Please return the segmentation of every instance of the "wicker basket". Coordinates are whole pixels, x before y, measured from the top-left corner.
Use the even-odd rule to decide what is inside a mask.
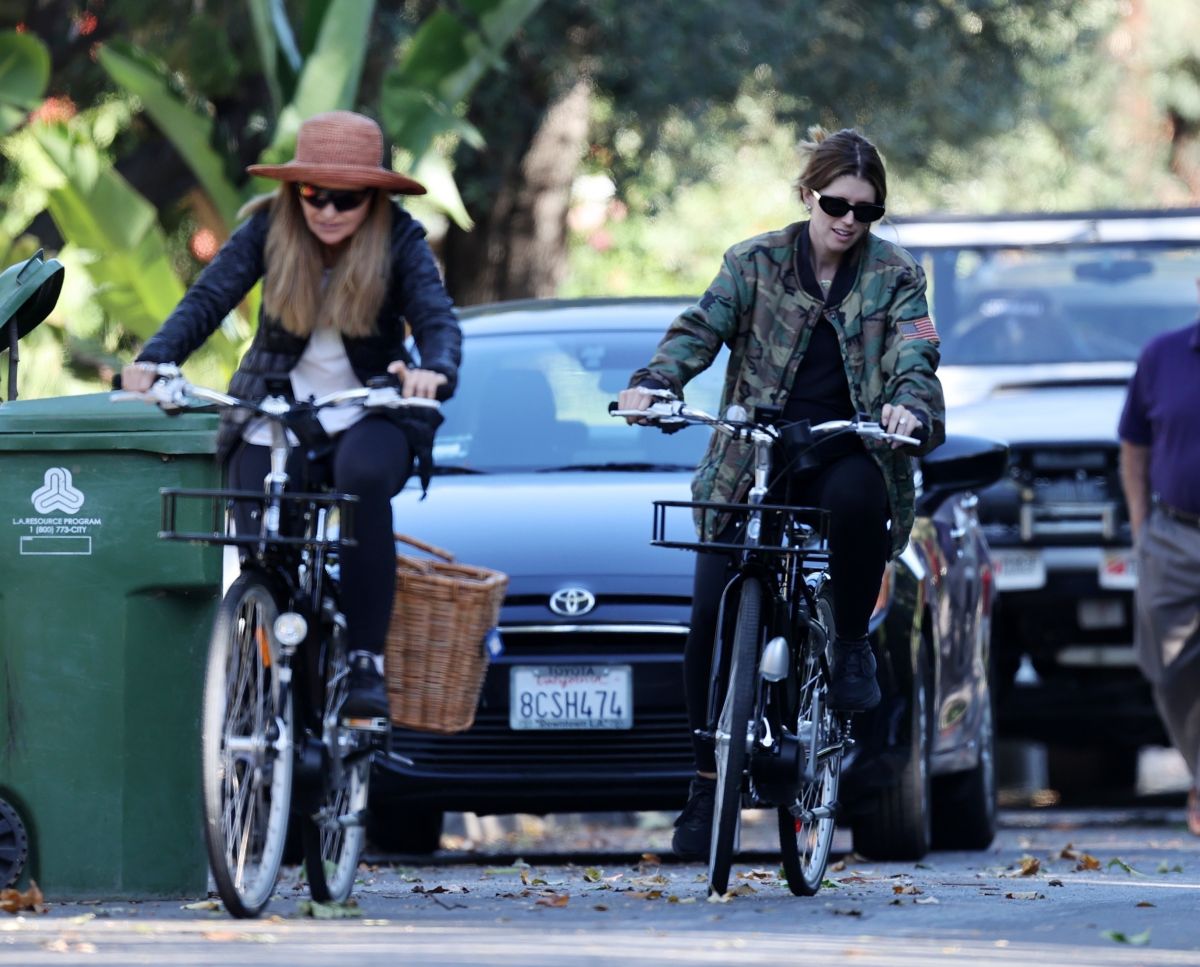
[[[452,553],[402,534],[395,534],[397,540],[443,559],[439,561],[397,553],[396,568],[396,596],[386,642],[385,662],[391,719],[398,727],[442,733],[462,732],[472,726],[488,662],[485,646],[486,633],[495,626],[508,583],[508,575],[489,569],[455,563]]]

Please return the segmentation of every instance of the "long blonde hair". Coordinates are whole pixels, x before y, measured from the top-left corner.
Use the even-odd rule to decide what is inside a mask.
[[[284,329],[295,336],[307,337],[321,324],[329,325],[345,336],[362,337],[376,333],[378,316],[387,292],[391,271],[390,242],[392,222],[391,202],[385,191],[372,191],[367,218],[354,234],[330,272],[328,282],[322,287],[323,264],[320,241],[308,230],[297,194],[288,183],[273,192],[250,201],[239,214],[244,216],[269,207],[271,219],[266,243],[263,300],[263,313],[279,320]]]

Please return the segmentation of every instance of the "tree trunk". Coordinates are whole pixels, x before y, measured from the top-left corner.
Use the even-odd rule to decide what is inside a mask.
[[[554,296],[566,269],[566,218],[572,183],[585,148],[589,125],[590,84],[581,78],[545,112],[523,155],[515,158],[502,177],[490,209],[477,217],[475,228],[468,233],[451,226],[444,247],[447,287],[458,305],[468,305],[512,299]]]

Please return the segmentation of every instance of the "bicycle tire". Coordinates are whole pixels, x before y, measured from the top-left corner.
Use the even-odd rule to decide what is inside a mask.
[[[315,812],[300,817],[306,871],[312,898],[319,902],[345,902],[352,891],[358,864],[365,842],[365,814],[368,799],[371,756],[360,732],[342,726],[339,713],[348,692],[349,669],[345,638],[336,627],[327,639],[328,648],[323,665],[325,703],[322,718],[323,740],[327,750],[324,792]]]
[[[263,575],[247,570],[236,579],[221,602],[211,636],[204,686],[202,721],[202,775],[205,840],[214,881],[227,911],[237,918],[259,916],[275,890],[285,845],[293,777],[292,694],[280,705],[279,653],[272,626],[279,607]]]
[[[734,847],[740,816],[743,781],[748,759],[748,744],[753,734],[752,712],[757,675],[756,661],[761,630],[762,585],[756,577],[747,577],[742,584],[730,655],[730,666],[726,690],[716,730],[715,753],[717,770],[709,864],[709,892],[722,897],[727,891]]]
[[[811,781],[802,783],[795,806],[805,814],[820,809],[824,812],[816,818],[797,816],[790,806],[779,806],[778,815],[782,866],[789,889],[796,896],[811,896],[817,893],[824,879],[836,825],[836,809],[843,751],[841,719],[829,709],[827,699],[829,683],[818,659],[812,636],[809,636],[801,652],[798,668],[797,734],[805,737],[815,729],[817,756]],[[826,631],[826,660],[832,658],[827,652],[834,638],[833,612],[831,590],[827,584],[816,599],[818,618]]]

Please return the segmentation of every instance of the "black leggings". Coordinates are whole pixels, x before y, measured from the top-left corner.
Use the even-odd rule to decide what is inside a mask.
[[[834,617],[838,638],[865,637],[888,557],[890,539],[887,524],[891,514],[884,479],[875,461],[861,448],[821,468],[814,476],[792,485],[792,503],[821,507],[831,512],[830,537]],[[684,655],[684,687],[697,769],[702,772],[715,771],[713,745],[695,736],[695,730],[706,728],[710,670],[721,593],[733,575],[733,559],[726,553],[704,552],[697,554],[691,624]]]
[[[391,502],[412,473],[413,459],[405,431],[383,416],[367,416],[335,437],[331,460],[333,489],[360,497],[355,510],[354,534],[358,545],[340,550],[341,604],[347,620],[351,649],[382,653],[394,599],[395,551]],[[229,478],[232,489],[261,490],[269,467],[269,447],[241,443],[234,451],[229,460]],[[291,457],[298,458],[301,452],[296,448]],[[247,525],[239,520],[239,529]]]

